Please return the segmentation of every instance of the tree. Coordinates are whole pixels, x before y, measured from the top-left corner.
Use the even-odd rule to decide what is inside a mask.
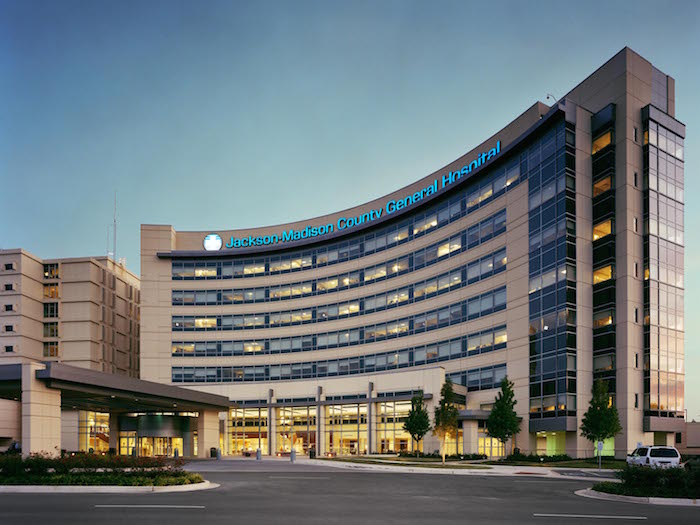
[[[497,395],[491,412],[486,423],[488,435],[497,439],[503,444],[505,451],[505,444],[510,438],[519,432],[520,428],[520,419],[515,412],[514,407],[517,403],[514,396],[513,383],[505,376],[501,383],[501,390]]]
[[[610,401],[607,384],[604,381],[596,380],[592,388],[592,396],[589,407],[583,417],[580,428],[582,437],[584,437],[595,444],[609,438],[613,437],[622,431],[617,409]],[[599,451],[598,456],[598,460],[599,470],[601,467],[601,455]]]
[[[412,438],[416,443],[420,442],[430,429],[430,421],[429,414],[424,404],[423,392],[421,392],[411,398],[411,408],[402,428],[410,434]],[[416,448],[417,456],[420,451]]]
[[[445,464],[446,446],[446,441],[448,437],[457,435],[458,427],[458,410],[454,403],[455,396],[452,381],[448,378],[443,385],[441,389],[441,398],[437,407],[435,406],[433,434],[437,436],[441,439],[441,447],[442,463]]]

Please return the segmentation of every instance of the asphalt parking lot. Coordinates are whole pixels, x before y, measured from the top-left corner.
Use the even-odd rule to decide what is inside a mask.
[[[190,464],[189,469],[201,471],[208,480],[220,484],[219,488],[196,492],[130,495],[114,494],[44,494],[40,495],[0,494],[0,521],[1,525],[42,523],[61,524],[85,523],[128,524],[161,522],[168,525],[200,523],[215,524],[253,523],[258,524],[345,524],[508,523],[562,523],[631,522],[695,524],[700,520],[700,509],[601,501],[576,496],[573,491],[591,486],[592,482],[562,478],[555,479],[524,475],[511,477],[480,475],[411,474],[376,472],[358,472],[338,469],[321,464],[294,464],[284,461],[269,460],[260,462],[228,461]]]

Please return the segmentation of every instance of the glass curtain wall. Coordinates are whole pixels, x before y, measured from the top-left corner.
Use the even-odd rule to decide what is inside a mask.
[[[89,411],[79,411],[79,450],[86,452],[105,453],[109,451],[109,414]]]
[[[310,448],[315,448],[316,442],[317,414],[317,410],[316,406],[295,406],[290,407],[282,407],[275,409],[276,417],[276,443],[277,453],[290,453],[292,449],[298,454],[308,455]]]
[[[324,407],[325,415],[324,450],[328,453],[335,455],[359,455],[368,453],[368,406],[365,402],[361,404],[348,404],[328,405]]]
[[[377,417],[376,418],[376,452],[383,453],[414,452],[416,449],[416,443],[412,443],[411,435],[402,428],[405,422],[411,409],[411,401],[390,401],[376,404]],[[422,452],[422,441],[418,446],[418,450]]]
[[[230,442],[229,453],[233,455],[254,455],[259,448],[263,455],[267,455],[269,451],[268,444],[268,408],[231,408],[229,415],[229,436]]]
[[[644,410],[646,416],[667,417],[683,417],[684,403],[684,138],[654,120],[646,120],[644,135],[644,161],[645,179],[644,204],[645,208],[644,227],[644,249],[645,309],[644,314],[645,354],[644,358],[645,380]]]

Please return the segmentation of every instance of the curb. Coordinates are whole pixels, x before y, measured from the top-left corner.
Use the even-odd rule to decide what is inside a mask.
[[[87,494],[110,493],[114,494],[118,493],[127,494],[156,493],[183,492],[197,491],[218,488],[219,484],[205,481],[196,484],[165,486],[122,486],[106,485],[102,486],[94,485],[90,486],[80,485],[0,485],[0,494],[37,494],[41,493],[45,494],[50,493],[56,494],[75,493]]]
[[[611,494],[595,491],[592,489],[583,489],[574,492],[577,496],[610,501],[647,504],[669,506],[700,507],[700,501],[693,499],[671,498],[649,497],[639,497]]]

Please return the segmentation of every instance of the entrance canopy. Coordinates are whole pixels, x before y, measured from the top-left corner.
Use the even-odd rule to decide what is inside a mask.
[[[59,363],[51,362],[46,364],[46,369],[35,370],[35,379],[41,382],[49,389],[60,390],[61,396],[61,409],[117,413],[165,411],[170,412],[197,412],[205,410],[226,411],[229,406],[229,401],[226,397],[194,390],[71,366]],[[22,401],[22,364],[17,364],[0,365],[0,397]]]

